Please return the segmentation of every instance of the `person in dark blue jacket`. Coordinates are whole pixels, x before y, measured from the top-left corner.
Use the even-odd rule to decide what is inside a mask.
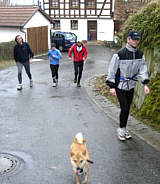
[[[30,80],[30,87],[34,86],[33,85],[33,83],[32,76],[30,70],[30,64],[32,61],[32,57],[33,59],[34,54],[31,49],[29,44],[25,42],[23,42],[23,40],[21,36],[19,35],[18,34],[15,38],[16,43],[17,43],[14,48],[14,59],[15,59],[18,70],[18,78],[19,84],[17,88],[17,90],[22,90],[22,69],[24,65],[27,74]]]
[[[62,56],[61,52],[57,49],[56,50],[56,46],[55,43],[52,43],[51,46],[51,48],[48,53],[48,57],[50,62],[50,67],[52,75],[53,83],[53,87],[56,87],[58,83],[58,75],[59,63],[59,59],[63,58],[62,57]]]

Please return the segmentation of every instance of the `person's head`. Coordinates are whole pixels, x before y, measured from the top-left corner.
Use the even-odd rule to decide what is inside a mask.
[[[135,48],[136,48],[139,43],[140,37],[138,32],[133,30],[128,33],[127,42],[129,45]]]
[[[53,42],[51,45],[51,50],[55,50],[56,46],[55,42],[54,44]]]
[[[82,45],[82,41],[78,40],[77,43],[78,46],[80,47]]]
[[[22,36],[21,35],[17,35],[15,38],[16,43],[18,44],[22,44],[23,42]]]

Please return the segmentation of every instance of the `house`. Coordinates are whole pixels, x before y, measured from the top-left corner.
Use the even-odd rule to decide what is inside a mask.
[[[7,42],[13,40],[14,40],[16,35],[21,35],[25,41],[29,42],[30,45],[36,55],[39,54],[46,52],[50,46],[50,37],[51,23],[53,23],[52,19],[42,10],[38,7],[0,7],[0,42]]]
[[[63,31],[72,32],[76,34],[80,40],[100,40],[113,41],[114,25],[113,17],[112,15],[113,13],[112,0],[43,0],[43,6],[44,10],[54,21],[53,27],[52,31]]]

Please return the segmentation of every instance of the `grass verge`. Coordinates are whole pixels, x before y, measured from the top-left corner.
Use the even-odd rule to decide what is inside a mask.
[[[0,61],[0,70],[4,69],[11,66],[15,66],[15,62],[12,60],[9,60],[5,61]]]
[[[159,77],[153,82],[151,82],[150,88],[151,92],[146,98],[146,99],[143,106],[139,109],[134,105],[134,102],[132,105],[130,114],[135,118],[139,120],[145,124],[151,126],[151,127],[159,132],[160,132],[160,123],[159,119],[160,111],[160,94],[155,94],[157,90],[157,85],[156,86],[156,91],[155,88],[155,83],[157,84],[157,80],[159,82],[158,85],[158,90],[160,87],[160,79]],[[110,90],[108,86],[107,86],[105,82],[106,78],[105,74],[104,76],[98,77],[97,76],[93,82],[96,89],[99,93],[100,94],[104,96],[119,107],[119,104],[116,96],[111,96],[109,90]],[[153,97],[156,96],[156,97],[155,101],[152,97]],[[152,105],[151,103],[152,101]],[[159,102],[156,102],[157,101]]]

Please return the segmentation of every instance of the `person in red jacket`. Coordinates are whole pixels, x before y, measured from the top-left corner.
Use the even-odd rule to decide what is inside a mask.
[[[85,44],[80,41],[79,41],[73,45],[70,49],[68,53],[69,57],[70,61],[71,60],[72,54],[73,51],[74,59],[73,57],[74,68],[75,74],[74,83],[77,83],[77,87],[81,87],[80,82],[82,75],[84,61],[87,57],[87,54],[88,52],[86,47]]]

